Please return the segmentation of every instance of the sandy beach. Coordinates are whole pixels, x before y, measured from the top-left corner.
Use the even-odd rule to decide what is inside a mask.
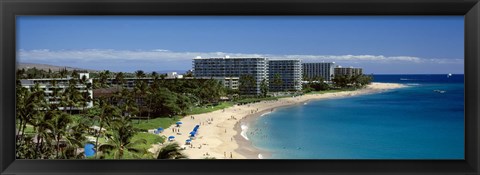
[[[404,85],[392,83],[373,83],[362,89],[353,91],[349,91],[321,94],[310,94],[296,97],[284,98],[272,101],[265,101],[244,105],[237,105],[225,109],[212,112],[185,117],[180,120],[183,124],[179,127],[173,125],[160,134],[167,137],[171,136],[175,136],[175,140],[183,147],[185,147],[184,153],[191,159],[203,159],[209,157],[214,157],[217,159],[255,159],[262,158],[259,155],[260,151],[251,146],[251,144],[241,133],[243,127],[241,123],[248,123],[248,121],[265,113],[270,112],[279,107],[299,104],[303,104],[311,100],[338,98],[375,93],[379,93],[387,90],[405,87]],[[191,145],[185,145],[185,141],[189,139],[190,133],[196,125],[200,125],[196,138],[192,140]],[[156,152],[162,145],[153,145],[149,152]]]

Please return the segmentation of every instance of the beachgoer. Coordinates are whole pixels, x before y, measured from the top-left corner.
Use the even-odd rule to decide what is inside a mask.
[[[230,152],[230,158],[233,158],[232,152]]]

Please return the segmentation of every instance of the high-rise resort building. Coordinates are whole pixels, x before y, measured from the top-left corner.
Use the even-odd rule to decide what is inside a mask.
[[[305,77],[308,79],[312,79],[318,77],[324,78],[322,79],[325,81],[331,81],[331,80],[334,76],[334,70],[335,62],[320,62],[318,63],[303,63],[303,77]]]
[[[334,69],[334,74],[337,75],[347,75],[347,76],[362,75],[363,73],[363,72],[362,68],[347,67],[343,67],[339,66],[335,68]]]
[[[302,79],[302,64],[300,59],[295,59],[291,60],[269,60],[268,66],[269,78],[269,87],[270,91],[274,92],[287,91],[302,91],[302,85],[301,83]]]
[[[195,78],[209,78],[229,80],[234,84],[237,79],[240,82],[242,77],[251,77],[253,85],[251,87],[244,89],[239,89],[246,94],[257,95],[261,93],[260,85],[264,79],[268,81],[268,59],[264,57],[232,57],[226,56],[224,57],[208,58],[204,58],[198,57],[193,59],[193,74]],[[241,84],[237,82],[238,88]]]
[[[93,89],[87,89],[87,84],[92,84],[93,82],[91,78],[89,77],[89,73],[79,73],[79,79],[69,76],[65,78],[52,78],[30,79],[20,79],[21,86],[29,89],[37,84],[38,84],[40,88],[44,91],[46,100],[50,104],[60,104],[59,97],[54,96],[55,92],[60,94],[66,91],[70,87],[71,79],[77,79],[75,87],[82,96],[85,94],[84,98],[89,97],[91,101],[85,103],[85,106],[71,108],[67,106],[65,110],[80,110],[83,108],[89,108],[93,107]],[[80,80],[85,76],[86,82],[81,84]],[[58,110],[64,110],[64,106],[60,106]]]

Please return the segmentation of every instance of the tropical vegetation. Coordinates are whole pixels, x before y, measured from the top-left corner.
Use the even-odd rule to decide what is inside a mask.
[[[269,91],[267,80],[262,80],[259,85],[261,93],[257,95],[252,95],[251,91],[256,91],[257,81],[250,75],[241,76],[239,80],[239,90],[226,89],[219,81],[212,79],[196,79],[192,77],[188,79],[167,79],[165,74],[160,74],[155,72],[149,73],[139,70],[132,73],[103,71],[89,73],[94,82],[88,80],[85,76],[80,77],[80,72],[75,70],[71,71],[63,69],[57,71],[33,69],[17,69],[16,96],[16,158],[21,159],[124,159],[135,158],[180,159],[187,158],[182,152],[177,143],[168,144],[162,147],[158,153],[152,153],[148,151],[152,144],[165,142],[164,138],[146,131],[160,127],[167,128],[184,116],[208,112],[225,108],[238,104],[252,103],[264,100],[275,100],[279,97],[273,97]],[[330,84],[325,83],[323,79],[319,77],[307,79],[308,83],[304,83],[304,93],[357,88],[362,88],[372,81],[372,76],[359,75],[355,76],[335,76]],[[39,83],[27,88],[22,86],[21,79],[50,78],[49,92],[45,92]],[[96,151],[94,155],[86,158],[84,148],[87,143],[93,144]],[[105,93],[92,99],[88,91],[104,90]],[[284,82],[276,74],[272,83],[279,86]],[[66,84],[60,79],[71,76]],[[93,107],[86,106],[93,102]],[[220,99],[229,99],[224,102]],[[47,99],[46,94],[51,94]]]

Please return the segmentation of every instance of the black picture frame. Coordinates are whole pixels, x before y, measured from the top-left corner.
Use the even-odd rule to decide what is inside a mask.
[[[227,0],[206,0],[202,1],[186,0],[104,0],[0,0],[1,23],[0,34],[1,41],[0,50],[0,126],[0,174],[375,174],[479,174],[480,165],[479,136],[480,66],[480,4],[478,0]],[[15,120],[15,57],[16,53],[15,42],[15,19],[16,15],[463,15],[465,19],[465,153],[465,160],[363,160],[359,161],[351,160],[178,160],[174,161],[164,160],[15,160]]]

